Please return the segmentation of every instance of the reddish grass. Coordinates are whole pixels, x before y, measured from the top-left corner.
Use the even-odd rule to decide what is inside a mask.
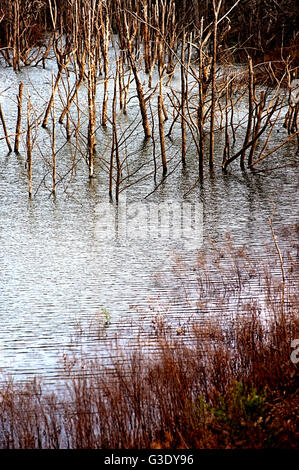
[[[281,312],[281,283],[266,264],[266,258],[261,262],[253,261],[245,250],[226,249],[215,254],[224,262],[209,276],[207,262],[200,256],[198,263],[198,293],[202,304],[211,302],[211,293],[217,297],[224,294],[228,288],[228,272],[234,288],[230,284],[231,295],[241,308],[235,316],[226,310],[228,304],[224,299],[216,319],[211,316],[204,322],[194,321],[183,335],[176,328],[169,328],[166,317],[159,320],[159,326],[154,333],[156,344],[155,355],[145,351],[143,344],[133,350],[119,347],[108,368],[99,358],[89,362],[83,358],[74,363],[65,362],[70,374],[63,391],[49,393],[37,379],[22,387],[8,380],[2,384],[0,403],[0,448],[88,448],[117,449],[150,448],[157,449],[218,448],[295,448],[298,443],[298,365],[291,361],[291,341],[299,336],[298,299],[296,284],[298,277],[298,260],[289,254],[287,285],[283,316]],[[247,282],[258,279],[265,300],[245,301],[240,293]],[[211,281],[222,278],[222,287]],[[225,253],[231,261],[229,267],[225,260]]]

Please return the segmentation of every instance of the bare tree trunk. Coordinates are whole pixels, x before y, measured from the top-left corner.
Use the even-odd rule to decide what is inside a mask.
[[[19,153],[19,146],[20,132],[21,126],[22,110],[23,94],[24,84],[22,81],[19,85],[19,93],[17,98],[18,102],[17,122],[16,127],[16,132],[14,149],[15,153]]]
[[[54,86],[52,89],[52,93],[46,110],[44,118],[42,123],[42,127],[45,128],[47,127],[50,113],[51,109],[53,105],[59,82],[61,79],[64,70],[67,66],[69,62],[69,58],[66,63],[62,66],[60,68],[57,74]]]
[[[105,22],[102,23],[103,37],[102,52],[104,64],[104,93],[103,97],[102,120],[102,126],[106,126],[107,122],[107,118],[108,96],[108,89],[109,61],[108,57],[109,43],[109,24],[108,13],[105,18]]]
[[[112,104],[112,126],[113,130],[112,139],[111,155],[110,159],[109,180],[109,195],[112,200],[113,184],[113,171],[114,157],[114,153],[116,153],[116,147],[118,152],[117,134],[116,121],[116,107],[117,85],[117,73],[115,79],[114,84],[114,92]],[[118,188],[116,188],[116,197],[118,200]],[[119,184],[119,179],[118,181],[118,186]]]
[[[245,149],[249,141],[251,135],[253,116],[253,111],[254,89],[254,78],[253,73],[252,60],[250,56],[248,58],[249,86],[249,90],[248,101],[249,99],[248,108],[248,121],[246,134],[243,146],[243,150],[241,154],[240,163],[241,167],[244,167],[245,157]]]
[[[27,109],[27,132],[26,141],[27,157],[26,162],[28,179],[29,191],[29,198],[33,197],[32,196],[32,152],[31,131],[31,99],[29,94],[28,98]]]
[[[247,144],[245,150],[244,147],[234,155],[227,160],[223,166],[223,171],[226,171],[229,164],[231,163],[241,155],[243,151],[248,149],[263,133],[266,129],[268,125],[271,120],[271,118],[275,111],[279,102],[280,96],[278,96],[275,102],[272,106],[267,115],[267,118],[265,123],[261,129],[259,131]]]
[[[94,165],[95,143],[95,131],[96,123],[95,100],[95,92],[96,86],[95,69],[94,64],[89,63],[88,82],[88,108],[89,112],[88,135],[88,145],[89,167],[89,177],[92,178],[94,174]]]
[[[160,77],[159,93],[158,98],[158,108],[159,128],[160,142],[163,171],[163,175],[164,177],[167,173],[167,163],[166,156],[165,143],[164,128],[163,121],[162,100],[162,77]]]
[[[85,38],[85,46],[87,51],[88,63],[88,155],[89,177],[91,179],[94,175],[94,167],[95,145],[96,112],[96,107],[95,103],[96,99],[96,79],[97,71],[96,62],[98,42],[98,35],[95,37],[96,23],[96,1],[92,0],[91,4],[88,8],[88,18],[85,24],[85,32],[84,30]]]
[[[148,14],[148,9],[147,0],[143,0],[143,4],[144,22],[144,32],[144,55],[145,73],[149,74],[150,68],[150,47],[149,34],[149,30],[148,19],[149,21]]]
[[[229,111],[228,113],[229,105],[229,83],[227,83],[226,86],[226,94],[225,121],[225,144],[223,154],[223,166],[228,159],[229,159],[230,153],[230,147],[229,128]]]
[[[80,77],[75,86],[75,89],[73,93],[70,97],[68,96],[67,102],[59,118],[59,122],[61,125],[66,114],[68,115],[70,107],[75,98],[82,83],[82,79]]]
[[[257,121],[254,127],[253,132],[253,139],[258,134],[260,129],[262,117],[262,113],[264,109],[265,104],[265,100],[264,95],[265,95],[264,91],[261,91],[260,100],[257,106]],[[254,154],[258,140],[256,138],[253,143],[251,147],[250,153],[248,159],[248,165],[249,167],[252,163]]]
[[[114,84],[114,88],[113,107],[112,113],[113,135],[113,145],[115,152],[116,162],[117,176],[116,174],[115,196],[116,201],[118,204],[119,195],[119,191],[121,175],[121,164],[119,155],[118,134],[117,136],[116,114],[116,108],[117,86],[117,79],[118,81],[117,70],[116,73]],[[111,168],[112,166],[113,160],[111,163]]]
[[[14,17],[13,28],[13,67],[15,72],[20,71],[20,5],[19,0],[14,0],[16,1],[12,2],[14,7],[14,14],[13,19]]]
[[[185,74],[185,33],[184,31],[183,35],[181,55],[181,127],[182,149],[182,163],[185,164],[186,158],[186,128],[185,115],[186,97]]]
[[[145,138],[147,139],[151,137],[151,132],[147,115],[146,106],[143,90],[143,88],[139,78],[136,66],[135,60],[132,54],[131,50],[129,50],[129,58],[136,84],[136,88],[139,102],[140,110],[142,118],[142,122],[144,131]]]
[[[285,326],[285,317],[284,310],[285,290],[286,279],[284,265],[282,255],[278,244],[276,235],[273,228],[273,219],[275,208],[275,204],[273,204],[273,211],[269,219],[269,222],[275,247],[278,255],[281,269],[282,281],[281,305],[281,317],[283,324],[284,328]]]
[[[131,79],[131,75],[132,73],[131,68],[130,68],[128,80],[127,84],[124,83],[124,92],[125,90],[124,98],[123,113],[126,114],[127,114],[127,107],[128,99],[128,95]],[[124,74],[123,76],[123,83],[124,81]]]
[[[55,142],[56,133],[55,124],[55,102],[53,102],[52,111],[52,192],[55,197],[56,185],[56,161]],[[52,78],[52,89],[54,85],[54,80]]]

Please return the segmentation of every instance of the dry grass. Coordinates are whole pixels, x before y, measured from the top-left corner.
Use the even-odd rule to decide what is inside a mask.
[[[291,341],[299,337],[298,298],[296,283],[298,279],[298,263],[290,254],[287,269],[287,288],[285,292],[284,315],[281,314],[281,285],[270,268],[266,269],[266,258],[261,262],[254,262],[244,250],[234,250],[234,258],[226,246],[224,253],[216,253],[223,261],[223,266],[219,265],[209,276],[207,263],[200,257],[197,265],[198,293],[202,303],[211,302],[211,295],[218,297],[228,291],[227,276],[233,274],[230,299],[238,300],[238,315],[226,311],[228,304],[225,300],[219,308],[219,314],[202,323],[194,321],[183,335],[160,319],[154,333],[157,347],[154,355],[144,350],[143,344],[133,350],[118,348],[117,354],[108,366],[104,366],[100,359],[89,361],[77,358],[75,375],[74,363],[65,362],[69,375],[63,392],[48,393],[37,379],[23,387],[8,380],[2,384],[0,403],[0,448],[80,448],[124,449],[145,448],[149,449],[226,448],[295,448],[298,443],[298,366],[291,361]],[[242,287],[252,279],[256,281],[257,272],[264,298],[260,301],[242,301]],[[218,282],[213,284],[218,274],[223,283],[222,293]],[[232,262],[228,265],[225,261],[225,253]]]

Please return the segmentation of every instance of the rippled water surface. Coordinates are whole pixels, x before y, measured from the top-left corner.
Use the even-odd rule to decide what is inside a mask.
[[[57,164],[58,182],[56,200],[50,195],[50,136],[47,130],[39,128],[38,143],[40,151],[35,148],[33,167],[33,200],[28,200],[26,171],[24,167],[25,155],[22,145],[20,155],[7,154],[5,140],[0,141],[0,367],[21,380],[40,373],[49,380],[55,380],[61,376],[62,365],[60,361],[63,352],[81,347],[73,338],[80,326],[86,328],[109,311],[109,334],[122,333],[124,345],[132,334],[139,315],[151,312],[148,305],[169,305],[167,315],[179,324],[190,314],[198,314],[198,310],[192,310],[192,303],[173,302],[174,292],[179,293],[181,282],[174,269],[186,274],[185,269],[177,260],[183,260],[187,267],[194,262],[198,250],[184,248],[181,244],[169,244],[167,240],[137,240],[133,238],[125,243],[99,235],[99,220],[102,202],[107,202],[107,176],[102,158],[109,159],[109,129],[104,133],[99,130],[97,137],[98,158],[93,182],[88,179],[88,169],[82,154],[73,155],[73,150],[67,145],[60,151]],[[203,208],[203,251],[207,248],[212,240],[220,247],[229,231],[237,246],[245,244],[260,253],[272,239],[268,221],[272,211],[272,200],[276,205],[274,224],[278,232],[282,226],[294,224],[298,216],[298,175],[296,165],[295,143],[291,142],[267,159],[257,172],[242,172],[236,162],[226,176],[221,171],[222,148],[216,137],[215,169],[212,174],[206,167],[202,182],[192,189],[198,178],[196,155],[191,145],[188,152],[186,169],[179,164],[179,126],[173,136],[173,142],[167,139],[170,175],[146,201],[156,203],[163,201],[201,203]],[[9,132],[14,133],[16,111],[15,98],[19,81],[25,81],[25,103],[29,89],[36,114],[43,109],[50,90],[51,70],[25,69],[18,75],[9,69],[3,67],[0,71],[2,106]],[[140,129],[128,148],[131,175],[141,162],[151,162],[138,172],[139,177],[146,174],[152,167],[151,147],[143,142]],[[152,175],[126,189],[127,201],[144,202],[144,198],[155,189],[154,179]],[[136,103],[133,98],[129,105],[128,116],[119,118],[120,129],[134,124],[136,116]],[[94,349],[92,337],[85,346],[91,356]],[[280,126],[273,138],[273,146],[284,131]],[[57,148],[65,141],[57,128]],[[76,158],[76,172],[71,173],[72,158]],[[288,242],[282,237],[280,247],[285,248]],[[192,278],[188,274],[190,282],[190,299],[192,300]],[[137,180],[132,175],[126,184]],[[103,356],[106,352],[104,343],[101,349]],[[154,230],[149,220],[149,231]],[[85,99],[84,89],[80,99]],[[162,181],[159,172],[157,182]],[[266,172],[267,167],[276,169]],[[99,109],[101,104],[99,91]]]

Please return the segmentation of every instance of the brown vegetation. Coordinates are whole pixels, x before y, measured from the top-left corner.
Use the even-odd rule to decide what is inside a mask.
[[[98,359],[63,358],[68,378],[62,391],[49,393],[38,379],[23,386],[8,380],[1,385],[0,412],[0,448],[78,448],[123,449],[146,448],[150,449],[225,448],[296,448],[299,436],[298,421],[298,364],[291,360],[292,340],[299,337],[298,300],[298,259],[290,254],[284,268],[285,280],[279,277],[279,260],[274,251],[268,253],[267,262],[258,262],[245,248],[235,249],[229,241],[222,251],[211,247],[212,259],[201,252],[193,270],[197,280],[198,312],[208,310],[205,320],[181,318],[181,326],[171,324],[165,314],[151,312],[151,322],[145,322],[138,346],[123,348],[116,343],[112,343],[114,353],[108,363]],[[245,291],[251,288],[260,292],[258,298],[246,298]],[[145,346],[148,341],[155,344],[154,350]],[[101,338],[102,327],[98,324],[98,333]],[[213,302],[218,308],[213,311]]]

